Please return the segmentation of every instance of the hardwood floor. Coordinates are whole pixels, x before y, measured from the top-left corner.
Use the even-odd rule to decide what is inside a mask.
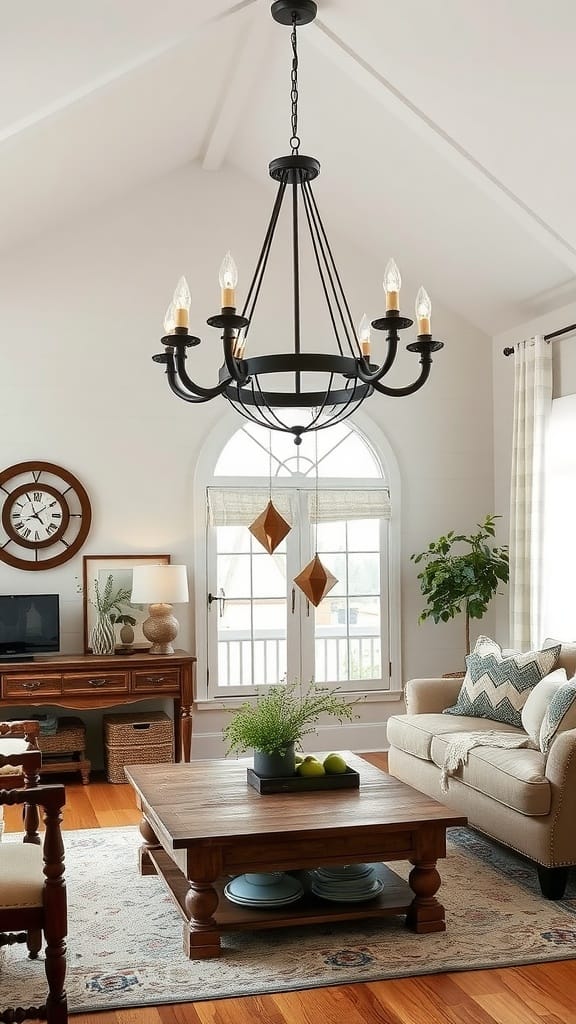
[[[252,1024],[256,1021],[260,1024],[345,1024],[574,1024],[576,1017],[576,960],[495,970],[460,972],[271,995],[144,1008],[74,1016],[74,1024]],[[125,785],[111,785],[97,778],[86,788],[66,774],[67,802],[63,824],[65,829],[115,827],[137,823],[139,819],[131,787]],[[8,832],[20,829],[17,808],[6,808],[6,825]],[[386,767],[386,754],[363,755],[374,764]]]

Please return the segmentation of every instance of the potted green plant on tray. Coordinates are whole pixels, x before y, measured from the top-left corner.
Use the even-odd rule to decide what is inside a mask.
[[[239,708],[230,711],[231,719],[223,729],[223,734],[228,746],[227,753],[238,755],[250,749],[254,749],[254,770],[260,775],[267,777],[292,775],[295,771],[295,745],[300,746],[304,736],[316,732],[316,724],[321,715],[327,715],[335,718],[342,724],[344,720],[351,721],[357,717],[353,709],[358,700],[348,702],[340,697],[337,689],[321,687],[312,682],[304,693],[298,682],[270,687],[260,692],[254,701],[244,701]]]
[[[509,577],[509,558],[507,546],[491,546],[488,542],[495,537],[495,515],[487,515],[483,523],[478,525],[478,532],[468,535],[457,535],[452,531],[430,543],[425,551],[409,556],[417,564],[426,563],[418,576],[422,593],[427,600],[427,605],[419,616],[420,623],[431,617],[435,622],[447,621],[463,611],[465,615],[465,636],[466,654],[470,654],[470,618],[482,619],[501,582],[507,584]],[[465,550],[453,549],[464,544]]]

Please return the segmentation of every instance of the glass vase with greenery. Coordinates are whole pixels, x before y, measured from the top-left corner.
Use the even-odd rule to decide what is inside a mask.
[[[509,582],[509,563],[508,546],[493,546],[488,542],[495,537],[495,515],[487,515],[483,523],[478,525],[478,532],[467,535],[457,535],[452,531],[430,543],[425,551],[409,556],[417,564],[426,562],[418,577],[423,595],[427,600],[427,605],[419,616],[420,623],[430,618],[435,622],[447,621],[463,611],[465,616],[465,636],[466,654],[470,654],[470,618],[480,619],[485,615],[489,603],[495,595],[500,584]],[[458,550],[463,544],[466,549]]]
[[[316,731],[316,723],[323,714],[336,718],[341,724],[358,717],[354,711],[354,706],[360,698],[350,702],[343,699],[337,689],[317,686],[313,681],[304,692],[298,682],[270,686],[263,692],[259,692],[255,700],[243,702],[239,708],[230,711],[231,719],[223,729],[223,735],[228,747],[227,753],[238,755],[250,749],[269,755],[279,755],[283,757],[296,746],[301,746],[303,737]]]

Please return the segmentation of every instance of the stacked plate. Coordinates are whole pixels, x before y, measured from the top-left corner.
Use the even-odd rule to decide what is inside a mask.
[[[290,904],[300,899],[304,891],[302,884],[294,877],[278,871],[265,873],[251,873],[238,876],[230,880],[224,888],[224,893],[229,900],[237,904],[256,908],[279,907]]]
[[[379,895],[383,888],[383,881],[377,877],[374,865],[361,863],[342,866],[321,867],[312,871],[312,892],[323,899],[338,902],[358,902],[372,899]]]

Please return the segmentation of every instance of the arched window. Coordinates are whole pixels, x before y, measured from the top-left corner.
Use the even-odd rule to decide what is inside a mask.
[[[302,446],[295,446],[291,437],[248,422],[236,428],[216,452],[210,442],[197,476],[198,492],[201,486],[206,526],[205,572],[197,572],[199,697],[248,695],[258,687],[298,678],[351,691],[400,689],[399,663],[392,686],[392,649],[398,662],[398,617],[389,615],[397,572],[391,572],[390,549],[392,510],[389,476],[375,447],[350,421],[304,437]],[[339,581],[315,609],[293,580],[316,554]],[[267,505],[269,498],[292,529],[271,556],[247,529]],[[201,681],[203,660],[207,667],[205,693]]]

